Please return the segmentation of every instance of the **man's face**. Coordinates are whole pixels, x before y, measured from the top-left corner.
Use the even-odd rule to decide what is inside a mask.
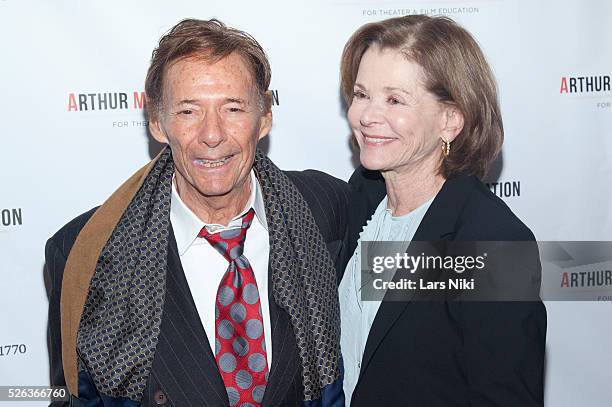
[[[177,188],[184,202],[200,202],[202,198],[229,197],[241,196],[250,191],[248,180],[255,154],[257,142],[268,133],[271,126],[271,112],[264,113],[250,72],[242,58],[235,53],[212,64],[202,59],[190,58],[177,61],[168,67],[164,76],[162,110],[156,119],[150,121],[150,129],[155,139],[170,145],[173,155]]]

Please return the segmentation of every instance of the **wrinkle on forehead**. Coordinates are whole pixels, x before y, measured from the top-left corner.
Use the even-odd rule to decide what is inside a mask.
[[[175,104],[180,101],[190,101],[212,99],[236,99],[243,100],[245,104],[249,106],[258,103],[259,93],[254,85],[251,73],[242,56],[234,53],[215,61],[203,56],[193,56],[174,61],[168,68],[165,76],[163,97],[165,107],[170,103]]]
[[[399,49],[374,47],[369,47],[362,57],[355,83],[355,85],[370,91],[374,90],[387,92],[397,89],[403,91],[414,103],[418,103],[427,93],[426,84],[426,76],[423,68],[417,63],[411,59],[406,57],[405,53]],[[368,85],[377,89],[368,89]],[[382,68],[384,75],[380,73]]]

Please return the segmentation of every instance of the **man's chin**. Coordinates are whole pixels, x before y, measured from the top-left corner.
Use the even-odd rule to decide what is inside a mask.
[[[247,178],[246,180],[218,180],[215,182],[210,182],[211,180],[207,180],[208,182],[196,183],[194,192],[197,192],[203,198],[219,198],[231,196],[241,196],[250,193],[250,186]]]
[[[211,199],[225,197],[229,196],[238,192],[238,188],[223,187],[217,186],[219,187],[198,188],[197,193],[203,198],[209,198]]]

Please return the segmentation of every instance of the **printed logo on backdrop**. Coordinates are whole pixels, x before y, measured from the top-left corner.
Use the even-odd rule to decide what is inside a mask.
[[[123,92],[103,92],[81,93],[69,93],[67,107],[68,112],[106,111],[123,110],[142,110],[145,106],[145,93],[142,91],[134,91],[129,93]]]
[[[544,244],[540,243],[540,255],[543,269],[549,270],[543,274],[542,289],[542,297],[567,300],[594,301],[612,301],[612,242],[596,241],[580,241],[578,242],[548,242]]]
[[[563,76],[560,78],[559,93],[563,98],[584,99],[588,100],[588,103],[592,103],[595,98],[594,107],[597,109],[605,109],[612,112],[612,75],[573,75],[571,76]]]
[[[376,19],[384,19],[394,17],[399,17],[409,15],[421,14],[428,15],[441,15],[454,16],[468,14],[480,13],[480,8],[469,5],[463,0],[450,0],[442,1],[436,0],[422,1],[418,3],[426,6],[412,7],[381,7],[380,2],[373,1],[357,2],[351,0],[340,1],[335,4],[342,6],[358,6],[362,17],[370,17]]]
[[[394,17],[399,17],[407,15],[414,15],[418,14],[431,15],[439,15],[454,16],[464,14],[473,14],[481,12],[478,7],[461,7],[443,6],[445,7],[396,8],[368,8],[361,11],[362,16],[373,17],[380,19],[384,19]]]
[[[516,180],[514,181],[507,181],[489,182],[485,182],[486,186],[496,195],[501,198],[520,197],[521,195],[521,181]]]
[[[22,208],[2,208],[0,211],[0,232],[7,232],[20,227],[23,225],[23,215]]]
[[[67,111],[71,114],[78,114],[82,116],[97,117],[101,115],[113,115],[112,128],[118,129],[133,128],[146,128],[148,125],[148,121],[144,120],[145,98],[145,92],[137,90],[129,92],[90,92],[84,93],[70,92],[67,96]],[[117,120],[117,114],[121,114],[121,119]]]
[[[125,112],[130,113],[132,112],[138,116],[131,120],[121,120],[112,122],[112,128],[147,127],[149,122],[143,119],[143,114],[145,107],[146,100],[144,91],[133,91],[131,92],[94,92],[82,93],[70,92],[67,96],[67,111],[71,113],[90,114]],[[280,105],[279,90],[271,90],[271,100],[272,106],[276,106]]]

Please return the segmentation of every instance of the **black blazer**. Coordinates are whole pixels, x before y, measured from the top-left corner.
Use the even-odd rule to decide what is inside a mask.
[[[169,240],[167,286],[161,330],[151,373],[141,406],[207,406],[226,407],[228,403],[227,394],[183,271],[173,232]],[[287,312],[275,303],[271,290],[269,290],[269,301],[272,335],[272,363],[262,406],[303,406],[302,371],[295,336]],[[346,230],[349,188],[346,183],[321,172],[310,170],[286,173],[302,193],[308,204],[334,261],[339,262]],[[60,301],[62,278],[66,260],[79,232],[94,212],[95,208],[68,223],[46,243],[45,277],[49,299],[48,342],[50,358],[51,384],[57,386],[65,385],[61,356]]]
[[[382,302],[368,336],[360,370],[360,376],[352,397],[351,407],[384,405],[425,407],[476,406],[543,406],[543,389],[546,328],[546,311],[541,301],[521,302],[455,302],[451,301],[409,302]],[[534,235],[511,211],[504,202],[488,190],[475,176],[460,175],[447,180],[429,208],[414,236],[413,241],[461,240],[466,241],[534,241]],[[349,239],[346,256],[354,251],[358,234],[386,193],[384,181],[378,172],[372,172],[359,167],[349,181],[359,197],[349,220]]]

